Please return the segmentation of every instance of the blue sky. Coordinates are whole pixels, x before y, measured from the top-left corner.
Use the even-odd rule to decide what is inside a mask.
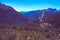
[[[4,5],[5,4],[9,6],[12,6],[15,10],[20,11],[27,11],[38,10],[50,8],[53,8],[60,9],[60,0],[0,0],[0,3],[1,1]]]

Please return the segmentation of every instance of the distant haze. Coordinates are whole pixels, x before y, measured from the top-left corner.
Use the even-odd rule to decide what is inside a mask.
[[[60,0],[0,0],[0,3],[1,1],[4,5],[5,4],[9,6],[12,6],[15,10],[20,11],[27,11],[38,10],[50,8],[53,8],[60,9]]]

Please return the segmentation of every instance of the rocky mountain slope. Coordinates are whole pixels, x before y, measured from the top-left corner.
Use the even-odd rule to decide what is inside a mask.
[[[25,16],[21,14],[18,13],[20,12],[15,11],[12,7],[4,5],[5,4],[0,4],[0,24],[2,25],[6,25],[7,24],[12,26],[17,25],[21,24],[19,23],[27,22],[29,20],[28,17]]]

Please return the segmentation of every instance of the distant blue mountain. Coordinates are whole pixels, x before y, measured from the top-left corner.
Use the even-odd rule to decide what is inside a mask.
[[[32,19],[33,20],[39,20],[39,16],[41,16],[44,10],[45,17],[55,13],[56,12],[58,11],[56,9],[48,8],[49,9],[38,10],[34,11],[30,11],[26,12],[22,11],[21,13],[26,16]]]

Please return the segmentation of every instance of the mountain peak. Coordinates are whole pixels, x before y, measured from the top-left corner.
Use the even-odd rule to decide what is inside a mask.
[[[13,8],[4,4],[0,2],[0,9],[7,10],[15,10]]]

